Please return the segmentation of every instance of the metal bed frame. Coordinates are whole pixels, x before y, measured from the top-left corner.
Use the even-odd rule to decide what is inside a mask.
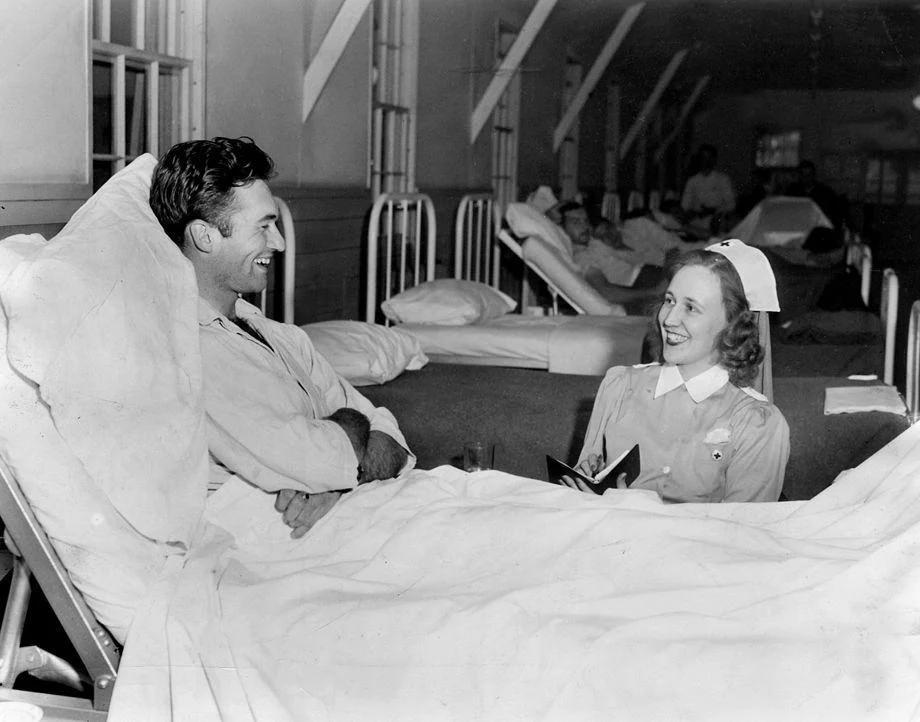
[[[454,246],[454,278],[481,281],[495,288],[499,288],[500,272],[500,247],[496,241],[500,220],[498,209],[491,194],[486,193],[466,194],[459,203],[455,221]]]
[[[905,396],[910,421],[913,423],[920,419],[920,385],[918,385],[918,376],[920,376],[920,300],[913,302],[910,311],[907,342]]]
[[[410,287],[435,278],[435,259],[436,227],[434,207],[430,197],[422,193],[386,193],[380,195],[373,204],[369,220],[368,235],[365,313],[365,321],[372,323],[377,321],[378,299],[378,290],[382,285],[383,295],[380,301],[386,300]],[[393,267],[394,244],[398,239],[399,269],[395,276]],[[380,276],[380,253],[386,256],[381,280]],[[407,287],[407,277],[412,280]]]
[[[274,199],[278,208],[278,213],[281,224],[281,229],[285,242],[285,250],[283,254],[283,263],[281,288],[282,298],[282,316],[281,320],[285,323],[294,323],[296,250],[296,235],[292,215],[286,202],[276,195]],[[267,307],[268,292],[267,288],[260,294],[260,307],[264,315],[269,315]]]
[[[53,719],[102,720],[106,718],[117,674],[121,651],[108,631],[96,619],[70,578],[8,466],[0,459],[0,518],[5,526],[4,537],[6,548],[2,553],[8,572],[12,574],[9,593],[0,630],[0,699],[27,702],[41,707]],[[80,672],[66,661],[36,646],[20,646],[31,593],[31,577],[37,582],[87,670],[87,674]],[[24,671],[41,680],[51,681],[79,690],[91,687],[93,699],[16,690],[13,685]]]
[[[884,348],[883,382],[887,384],[893,384],[893,376],[899,289],[899,284],[896,272],[890,268],[886,268],[883,273],[880,309],[880,318],[885,329]]]

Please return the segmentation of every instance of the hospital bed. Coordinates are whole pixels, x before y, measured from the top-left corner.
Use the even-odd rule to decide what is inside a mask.
[[[21,239],[0,243],[3,350],[0,372],[15,415],[0,418],[0,453],[87,605],[123,645],[115,682],[96,685],[112,691],[109,720],[142,720],[600,719],[908,719],[920,702],[914,633],[918,588],[920,429],[911,428],[811,501],[774,504],[666,505],[648,492],[630,491],[596,497],[494,470],[470,475],[447,466],[361,487],[343,497],[303,540],[292,540],[272,507],[272,496],[233,481],[205,499],[208,474],[197,347],[194,279],[144,203],[154,159],[145,155],[111,179],[50,244]],[[11,536],[33,571],[51,556],[47,548],[27,543],[38,532],[25,526]],[[454,366],[455,370],[532,374],[550,385],[552,376],[531,371]],[[137,360],[154,357],[132,374],[110,373],[127,359]],[[90,578],[86,558],[104,559],[108,577]],[[130,603],[119,617],[104,602],[104,591]],[[71,334],[42,333],[59,312]],[[61,615],[79,606],[76,597],[64,599]],[[4,502],[4,522],[18,513]],[[131,323],[111,323],[125,311]],[[101,301],[87,314],[86,298]]]
[[[894,271],[886,268],[881,275],[881,301],[877,313],[871,312],[868,306],[872,275],[871,249],[861,243],[847,248],[847,271],[842,270],[794,268],[776,256],[769,256],[777,276],[781,305],[786,302],[774,328],[774,373],[778,376],[839,376],[875,374],[889,383],[893,382],[894,359],[897,321],[898,279]],[[820,307],[818,302],[822,297],[831,307]]]
[[[642,318],[625,317],[623,310],[601,298],[581,279],[576,290],[560,288],[559,276],[552,277],[545,268],[537,274],[547,282],[553,301],[551,313],[507,313],[468,323],[400,323],[398,328],[418,338],[428,359],[440,362],[544,369],[550,372],[600,374],[612,365],[638,362],[646,323]],[[384,194],[375,201],[370,215],[368,233],[365,320],[370,323],[383,319],[379,307],[411,289],[421,292],[433,287],[420,285],[435,280],[436,242],[435,214],[431,199],[423,194]],[[498,218],[489,196],[471,195],[461,200],[455,225],[453,277],[455,281],[475,281],[497,289],[499,284],[500,250],[496,238],[533,269],[527,257],[500,231],[496,233]],[[568,300],[575,315],[559,313],[558,297]],[[426,297],[419,296],[418,305],[426,304]],[[528,303],[524,294],[520,306]]]

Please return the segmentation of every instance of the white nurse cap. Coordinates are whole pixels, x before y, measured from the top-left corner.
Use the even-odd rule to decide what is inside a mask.
[[[771,311],[775,312],[780,310],[777,294],[775,278],[768,259],[760,249],[748,245],[737,239],[729,239],[707,247],[706,250],[718,253],[726,257],[737,270],[751,311]]]

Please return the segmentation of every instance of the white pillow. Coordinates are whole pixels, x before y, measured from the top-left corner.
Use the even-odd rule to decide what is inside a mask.
[[[523,259],[545,274],[559,290],[581,307],[585,314],[598,315],[625,316],[627,311],[620,305],[612,303],[603,298],[578,272],[572,270],[565,262],[558,250],[534,236],[530,236],[522,245]]]
[[[480,282],[455,279],[440,279],[423,283],[405,291],[381,303],[381,308],[385,316],[392,321],[400,323],[451,325],[465,325],[497,318],[515,309],[516,301],[500,291]]]
[[[564,261],[574,268],[574,262],[572,258],[572,243],[565,231],[533,207],[525,203],[510,203],[506,209],[505,217],[513,233],[520,238],[535,237],[539,238],[560,252]]]
[[[356,321],[341,320],[314,323],[302,326],[321,355],[327,359],[336,371],[354,386],[381,384],[391,380],[406,370],[418,370],[429,362],[416,337],[398,329]]]

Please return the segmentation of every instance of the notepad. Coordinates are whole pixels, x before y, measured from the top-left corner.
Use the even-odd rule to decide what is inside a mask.
[[[641,458],[638,444],[629,449],[609,464],[593,478],[580,473],[568,465],[551,456],[546,456],[548,479],[551,483],[562,484],[561,477],[566,476],[579,479],[597,494],[603,494],[607,489],[616,488],[616,480],[622,474],[626,473],[626,485],[629,486],[639,475]]]

